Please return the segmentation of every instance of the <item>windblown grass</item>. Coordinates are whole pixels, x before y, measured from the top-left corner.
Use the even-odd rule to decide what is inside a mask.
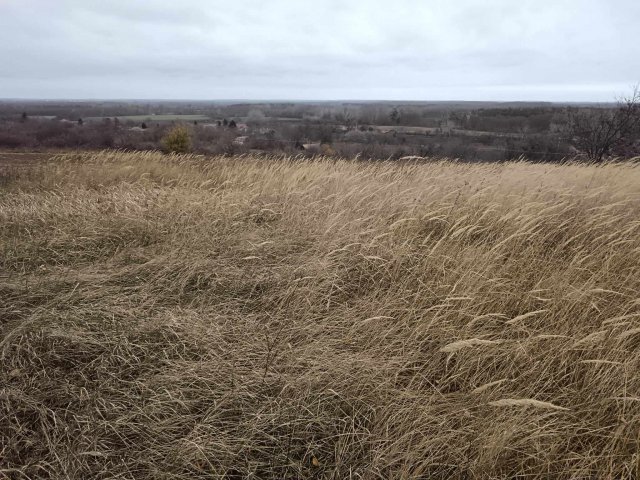
[[[601,165],[461,164],[444,160],[422,165],[321,160],[173,157],[154,154],[109,152],[58,159],[4,176],[0,196],[0,478],[152,478],[157,479],[326,478],[639,478],[640,464],[640,166],[631,163]]]

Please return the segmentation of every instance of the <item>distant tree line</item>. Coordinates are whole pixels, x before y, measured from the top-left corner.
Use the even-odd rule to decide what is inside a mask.
[[[209,154],[233,154],[243,152],[276,151],[309,156],[326,154],[365,158],[401,158],[405,156],[444,156],[469,160],[500,161],[524,156],[534,160],[554,161],[577,156],[597,162],[610,157],[631,157],[640,153],[640,95],[636,88],[632,95],[615,104],[574,106],[546,104],[495,104],[480,102],[453,104],[414,102],[393,103],[389,102],[353,103],[341,102],[251,104],[215,104],[204,102],[71,102],[49,103],[0,101],[0,148],[31,149],[88,149],[119,148],[145,150],[191,151]],[[176,116],[197,114],[210,121],[193,120],[177,126],[160,116]],[[127,119],[132,114],[143,116],[144,122]]]

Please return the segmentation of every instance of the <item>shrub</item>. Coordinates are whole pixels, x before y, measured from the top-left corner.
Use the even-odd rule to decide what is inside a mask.
[[[163,145],[169,152],[178,153],[185,153],[189,151],[191,147],[191,138],[188,129],[183,126],[176,126],[169,131],[167,135],[163,139]]]

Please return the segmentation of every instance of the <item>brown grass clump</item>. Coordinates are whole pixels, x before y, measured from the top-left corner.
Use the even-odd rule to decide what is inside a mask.
[[[424,164],[365,163],[352,161],[164,156],[158,153],[107,152],[58,158],[4,175],[0,195],[0,478],[238,479],[243,478],[638,478],[640,469],[640,167],[635,163],[601,165],[465,164],[442,160]]]

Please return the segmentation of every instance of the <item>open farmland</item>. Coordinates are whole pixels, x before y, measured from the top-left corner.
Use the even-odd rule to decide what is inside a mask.
[[[54,157],[21,169],[7,169],[0,190],[0,478],[240,479],[254,478],[638,478],[640,474],[640,165],[633,162],[603,165],[510,163],[466,164],[440,160],[419,164],[320,159],[311,161],[282,158],[167,156],[157,153],[105,152]]]
[[[153,114],[151,115],[124,115],[115,117],[121,121],[144,122],[177,122],[182,121],[186,122],[201,121],[207,121],[211,120],[209,116],[198,114],[159,114],[157,115]],[[113,118],[111,117],[87,117],[86,120],[91,121],[102,121],[108,118]]]

